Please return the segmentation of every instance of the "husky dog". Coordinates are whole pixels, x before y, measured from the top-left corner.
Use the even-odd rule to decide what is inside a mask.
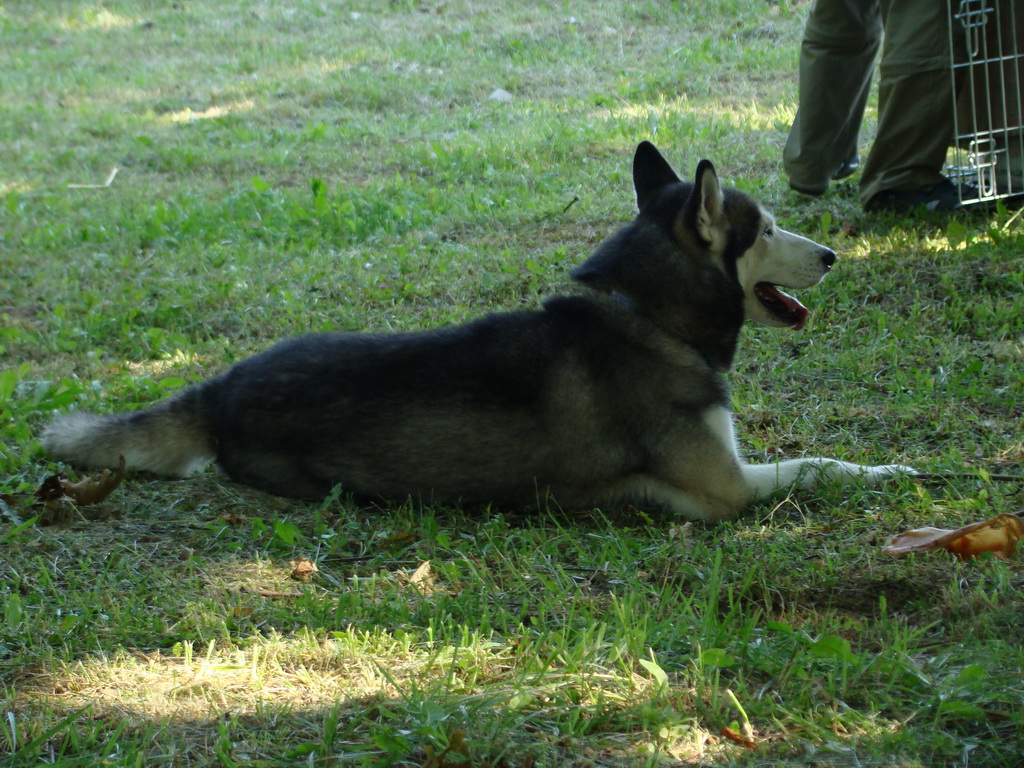
[[[316,499],[338,487],[363,498],[534,507],[548,498],[568,509],[618,503],[656,504],[682,516],[711,522],[732,519],[753,501],[794,484],[808,489],[823,480],[876,482],[910,469],[898,465],[862,466],[825,458],[803,458],[754,467],[740,459],[733,432],[727,377],[745,318],[768,326],[802,328],[809,310],[779,287],[798,289],[818,284],[837,260],[834,251],[784,229],[749,195],[722,187],[710,161],[699,162],[693,183],[682,182],[652,143],[638,146],[632,167],[639,214],[570,274],[585,290],[548,299],[540,309],[488,315],[464,326],[403,334],[328,333],[289,339],[145,410],[117,415],[66,414],[51,422],[41,439],[54,456],[87,467],[113,466],[123,454],[129,468],[170,476],[184,476],[214,461],[231,479],[280,495]]]

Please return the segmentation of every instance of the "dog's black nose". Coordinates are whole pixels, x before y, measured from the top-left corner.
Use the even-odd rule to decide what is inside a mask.
[[[821,258],[823,264],[826,269],[831,269],[837,258],[836,253],[830,249],[823,249]]]

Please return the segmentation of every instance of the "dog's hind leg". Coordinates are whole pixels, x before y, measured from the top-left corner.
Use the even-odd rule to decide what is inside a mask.
[[[661,506],[674,514],[690,519],[713,523],[736,519],[751,500],[744,490],[741,482],[736,482],[729,486],[715,488],[705,487],[699,490],[684,490],[667,482],[652,478],[643,478],[638,489],[640,496],[647,501]]]
[[[687,438],[680,439],[668,450],[663,451],[665,462],[649,475],[639,477],[635,492],[644,500],[661,505],[678,516],[712,523],[735,519],[754,499],[743,474],[743,465],[739,457],[729,410],[723,407],[709,409],[703,416],[702,421]]]

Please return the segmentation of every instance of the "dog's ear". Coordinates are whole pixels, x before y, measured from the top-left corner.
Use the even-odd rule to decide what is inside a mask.
[[[652,143],[645,141],[638,145],[634,158],[633,167],[633,178],[637,199],[638,209],[642,210],[649,201],[666,186],[680,181],[678,176]]]
[[[687,215],[700,236],[706,243],[713,244],[718,240],[721,233],[721,221],[724,214],[724,196],[714,166],[709,160],[703,159],[697,166],[694,186],[686,208]]]

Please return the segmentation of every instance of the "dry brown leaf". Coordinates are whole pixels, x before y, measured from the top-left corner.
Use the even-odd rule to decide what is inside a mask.
[[[64,473],[47,476],[38,489],[34,492],[37,502],[45,508],[46,512],[40,515],[40,524],[60,524],[79,515],[77,507],[96,504],[104,500],[120,485],[125,469],[125,458],[121,456],[118,468],[114,471],[104,470],[101,474],[72,483]]]
[[[303,582],[307,582],[315,574],[319,572],[317,566],[308,559],[304,558],[296,562],[293,562],[293,568],[290,574],[290,578]]]
[[[432,746],[425,747],[426,759],[421,768],[469,768],[472,764],[469,759],[469,750],[465,742],[465,733],[459,729],[449,734],[449,745],[440,753],[435,755]],[[454,763],[449,756],[453,752],[457,752],[468,758]]]
[[[419,585],[432,586],[433,582],[433,578],[429,561],[423,561],[417,568],[408,578],[408,583],[414,585]]]
[[[62,480],[66,480],[66,475],[62,474],[48,475],[34,493],[38,503],[43,505],[52,510],[56,510],[60,508],[62,504],[67,502],[62,484]]]
[[[748,748],[756,748],[757,742],[752,738],[745,736],[726,725],[721,728],[720,734],[727,739]]]
[[[1013,556],[1019,542],[1024,536],[1024,522],[1016,515],[1000,514],[989,520],[975,523],[956,529],[943,529],[931,527],[916,529],[895,536],[882,551],[890,556],[901,556],[911,552],[944,549],[962,560],[970,559],[984,552],[992,552],[995,557],[1005,560]]]
[[[670,542],[678,538],[683,553],[687,555],[691,554],[693,546],[692,522],[687,522],[679,526],[673,526],[668,529],[668,538]]]
[[[65,495],[61,482],[67,478],[63,473],[47,476],[33,494],[36,498],[35,504],[44,508],[38,516],[38,524],[43,525],[56,525],[64,524],[81,516],[71,499]]]
[[[411,586],[421,595],[428,596],[434,592],[436,578],[431,569],[430,561],[423,561],[410,575],[399,571],[395,576],[399,582]]]
[[[64,495],[79,505],[83,506],[98,503],[106,499],[119,485],[123,477],[126,465],[125,459],[123,455],[119,457],[119,467],[112,472],[108,469],[103,470],[101,474],[74,483],[65,478],[58,481],[63,489]]]

